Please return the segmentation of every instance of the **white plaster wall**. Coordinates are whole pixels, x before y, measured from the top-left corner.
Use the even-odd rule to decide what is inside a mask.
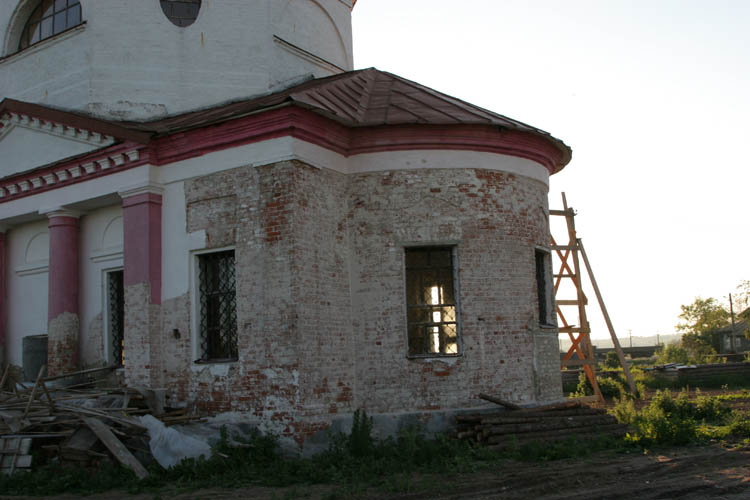
[[[84,27],[70,32],[55,39],[47,41],[0,61],[0,99],[6,97],[24,101],[74,109],[84,109],[89,101],[89,55],[89,38]],[[9,4],[14,2],[7,0],[3,0],[0,4]]]
[[[276,35],[346,70],[352,69],[352,54],[350,2],[341,0],[205,0],[195,24],[184,28],[176,27],[165,17],[157,0],[81,0],[83,16],[87,24],[69,34],[39,44],[0,62],[0,96],[78,109],[85,108],[104,117],[143,119],[187,110],[268,92],[271,86],[301,75],[329,76],[333,70],[298,53],[281,48],[274,39]],[[0,4],[0,24],[5,42],[5,56],[17,48],[16,32],[27,16],[17,14],[17,0],[3,0]],[[15,14],[13,25],[9,27],[9,21]],[[24,0],[22,6],[33,0]]]
[[[22,337],[29,335],[47,334],[48,288],[48,223],[46,219],[14,227],[6,233],[7,251],[6,285],[7,301],[7,337],[6,352],[8,363],[22,367]]]
[[[106,291],[105,270],[123,268],[123,240],[122,205],[115,205],[86,213],[80,220],[80,236],[79,259],[80,278],[79,287],[81,338],[81,360],[87,366],[97,364],[105,359],[108,352],[108,341],[105,336],[106,330],[105,324],[106,316],[103,310]]]
[[[22,172],[66,158],[92,151],[95,147],[85,143],[59,137],[46,133],[15,126],[8,134],[0,138],[0,152],[2,156],[0,163],[0,178]]]
[[[163,193],[162,220],[162,293],[163,301],[178,297],[188,292],[190,285],[191,251],[206,248],[206,235],[204,230],[191,233],[187,232],[186,204],[183,180],[166,185]]]

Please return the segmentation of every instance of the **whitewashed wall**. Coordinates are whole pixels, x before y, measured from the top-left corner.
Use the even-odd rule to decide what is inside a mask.
[[[105,271],[123,267],[123,242],[122,207],[118,205],[100,209],[86,213],[81,219],[80,226],[81,235],[79,252],[80,280],[80,295],[81,359],[84,366],[96,365],[107,359],[109,352],[109,341],[106,334],[106,316],[104,309],[106,290]]]
[[[48,224],[47,219],[14,227],[6,233],[7,249],[6,288],[7,297],[6,351],[9,363],[22,367],[22,340],[24,336],[47,334],[48,288],[48,269],[49,249]]]
[[[105,117],[139,119],[174,113],[268,92],[270,88],[302,75],[327,76],[339,71],[289,46],[294,45],[345,70],[352,69],[352,51],[350,1],[343,0],[205,0],[196,22],[189,27],[179,28],[170,23],[156,0],[80,0],[86,25],[54,40],[46,41],[15,55],[20,31],[33,1],[3,0],[0,4],[0,25],[3,35],[5,59],[0,62],[0,96],[91,111]]]

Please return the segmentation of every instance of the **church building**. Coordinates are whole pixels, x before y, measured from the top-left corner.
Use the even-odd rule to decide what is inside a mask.
[[[113,365],[113,375],[122,385],[165,389],[169,406],[188,406],[253,423],[300,445],[360,409],[387,419],[413,415],[428,423],[453,412],[488,406],[477,394],[488,393],[524,406],[562,398],[549,247],[548,180],[571,160],[571,148],[546,132],[376,68],[353,70],[351,0],[2,0],[0,10],[0,367],[22,373],[25,337],[46,335],[48,375]]]

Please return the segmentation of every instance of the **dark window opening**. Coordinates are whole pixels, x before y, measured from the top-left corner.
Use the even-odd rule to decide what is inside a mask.
[[[537,291],[539,318],[540,325],[550,326],[554,324],[550,318],[551,307],[552,307],[550,294],[551,290],[548,281],[548,273],[547,269],[549,264],[549,254],[542,250],[537,249],[535,252],[536,276]]]
[[[37,43],[76,26],[82,24],[82,14],[79,0],[43,0],[33,11],[25,25],[19,44],[19,50],[25,49]]]
[[[408,351],[411,356],[457,355],[459,351],[457,311],[454,282],[453,247],[448,247],[405,248],[406,294],[408,337]]]
[[[110,340],[110,344],[112,351],[112,361],[116,366],[124,366],[124,294],[123,271],[112,271],[107,273],[107,309],[108,329]]]
[[[235,281],[235,255],[234,250],[203,254],[198,256],[199,269],[198,274],[200,311],[199,312],[199,333],[200,361],[226,361],[238,359],[236,312]]]
[[[160,0],[162,9],[167,18],[175,25],[179,27],[186,27],[194,23],[197,17],[201,7],[201,0]]]

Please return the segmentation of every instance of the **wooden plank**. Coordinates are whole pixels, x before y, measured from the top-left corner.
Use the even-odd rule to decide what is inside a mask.
[[[134,471],[136,475],[139,479],[144,479],[149,474],[143,466],[111,431],[108,426],[98,419],[90,417],[82,417],[85,423],[104,444],[120,463]]]
[[[570,398],[576,401],[580,401],[582,403],[593,403],[598,402],[601,400],[596,396],[582,396],[584,397]]]
[[[558,251],[567,250],[576,250],[576,247],[573,245],[551,245],[551,249],[554,250]]]
[[[109,371],[119,368],[115,365],[100,368],[90,369],[74,372],[72,372],[61,375],[50,377],[46,377],[42,380],[45,382],[67,378],[74,377],[74,376],[83,375],[105,371]]]
[[[580,333],[584,332],[588,333],[588,330],[580,327],[566,327],[562,326],[564,327],[559,327],[558,329],[560,333]]]
[[[54,411],[54,402],[50,394],[46,385],[42,379],[40,383],[47,398],[50,408],[50,412],[53,413]]]
[[[46,365],[42,365],[39,370],[34,387],[32,388],[30,396],[24,412],[22,418],[25,418],[27,414],[28,414],[35,396],[35,393],[42,377],[42,374],[46,368]]]
[[[86,451],[91,449],[99,438],[87,427],[79,427],[71,436],[64,446],[75,450]]]
[[[550,210],[549,213],[550,215],[559,216],[570,216],[575,215],[574,211],[571,209],[567,209],[569,210]]]
[[[516,410],[520,410],[521,407],[513,403],[485,394],[481,393],[477,396],[481,399],[503,406],[510,409]]]
[[[4,390],[5,384],[8,379],[9,371],[10,367],[10,363],[7,363],[2,377],[0,380],[0,391]]]
[[[592,270],[583,245],[582,240],[578,239],[577,242],[580,249],[582,258],[589,276],[606,323],[609,331],[619,360],[622,367],[632,394],[636,394],[636,387],[629,369],[629,365],[625,357],[604,302],[599,288]]]
[[[58,407],[64,411],[81,415],[86,415],[110,420],[125,426],[138,429],[146,432],[149,429],[136,420],[124,417],[119,417],[108,414],[105,412],[92,409],[86,409],[79,407],[58,405]]]

